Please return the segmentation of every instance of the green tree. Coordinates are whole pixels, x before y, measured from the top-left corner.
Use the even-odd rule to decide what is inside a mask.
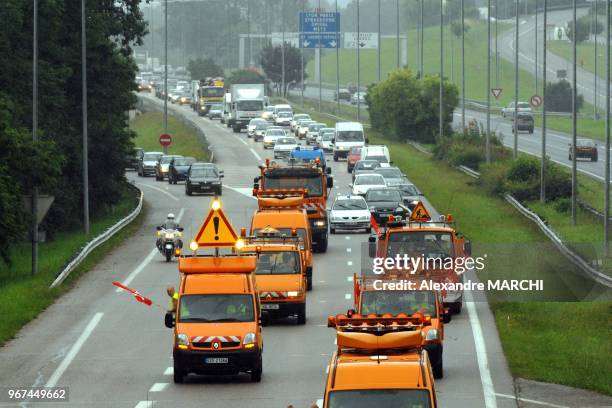
[[[577,44],[586,41],[589,37],[591,33],[595,34],[599,34],[603,32],[603,25],[598,21],[594,24],[591,23],[591,17],[587,15],[576,20],[576,38]],[[566,28],[566,33],[569,39],[573,42],[574,38],[573,21],[568,21]]]
[[[228,78],[227,81],[228,84],[256,84],[265,83],[265,77],[256,69],[251,68],[247,69],[239,70],[233,72]]]
[[[189,61],[187,68],[191,75],[192,80],[203,80],[207,77],[220,77],[224,76],[223,68],[216,64],[212,58],[197,58],[197,59]]]
[[[547,100],[545,101],[547,110],[554,112],[572,112],[572,86],[567,80],[562,80],[555,83],[548,83],[546,89]],[[577,111],[579,111],[584,103],[584,99],[582,95],[578,93],[576,102],[577,106]]]
[[[260,57],[260,63],[267,77],[280,89],[282,81],[282,47],[269,45],[262,50]],[[285,44],[284,58],[285,62],[285,89],[281,91],[283,96],[286,95],[288,87],[291,82],[301,82],[302,69],[305,67],[306,61],[304,61],[304,67],[302,66],[302,62],[299,50],[295,47],[289,44]],[[306,72],[304,72],[304,77],[307,77]]]

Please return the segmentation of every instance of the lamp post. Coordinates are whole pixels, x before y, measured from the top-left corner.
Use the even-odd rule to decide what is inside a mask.
[[[546,139],[547,89],[547,0],[543,0],[544,5],[543,16],[543,69],[542,73],[543,79],[543,93],[542,116],[542,131],[541,154],[540,183],[540,201],[545,204],[546,198],[546,185],[545,181],[546,171],[545,165],[546,161]]]
[[[32,139],[35,144],[37,142],[38,120],[38,0],[33,0],[33,84],[32,101],[33,105],[32,110]],[[31,247],[32,259],[31,271],[32,275],[38,274],[38,221],[37,217],[38,211],[38,190],[37,186],[33,186],[31,199],[32,215],[33,224],[31,233],[32,249]]]

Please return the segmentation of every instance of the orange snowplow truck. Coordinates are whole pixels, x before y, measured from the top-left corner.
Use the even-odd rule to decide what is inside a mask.
[[[326,252],[328,244],[328,220],[326,208],[327,200],[333,186],[333,180],[330,167],[323,168],[317,158],[310,163],[298,162],[291,158],[287,164],[283,164],[267,159],[265,163],[259,167],[260,175],[254,179],[253,195],[257,197],[270,197],[296,194],[303,194],[303,200],[301,205],[307,212],[310,224],[314,249],[318,252]]]
[[[303,241],[296,233],[291,236],[281,236],[279,231],[273,228],[265,228],[256,236],[241,236],[245,246],[239,251],[243,254],[253,253],[258,257],[256,275],[261,305],[263,326],[267,325],[270,319],[297,316],[297,323],[301,325],[306,323],[306,261],[302,255],[301,246]]]
[[[259,298],[255,281],[256,257],[252,255],[242,256],[228,255],[219,257],[207,256],[183,256],[179,258],[180,284],[176,314],[168,312],[165,317],[165,325],[174,330],[173,349],[174,371],[174,382],[181,384],[188,373],[204,374],[237,374],[241,372],[249,372],[253,382],[261,382],[263,340],[262,336]]]
[[[409,316],[405,314],[376,316],[365,316],[355,314],[331,316],[328,319],[328,327],[336,327],[336,337],[337,349],[332,356],[329,367],[323,404],[325,408],[358,406],[369,407],[402,408],[406,407],[437,408],[435,386],[431,368],[426,351],[421,348],[422,331],[429,323],[426,317],[419,315]]]
[[[414,266],[414,272],[413,279],[425,280],[439,283],[454,284],[463,283],[463,276],[467,270],[465,262],[467,257],[471,257],[471,243],[454,230],[452,215],[447,216],[441,216],[439,222],[414,222],[397,219],[390,219],[385,228],[369,237],[369,257],[374,258],[402,258],[406,256],[410,259],[420,262],[420,266]],[[463,290],[445,290],[440,292],[444,306],[449,308],[452,313],[457,314],[461,312],[462,308]],[[411,261],[412,266],[418,264]]]
[[[444,323],[450,322],[451,316],[449,310],[444,308],[439,293],[434,290],[399,290],[394,287],[383,287],[382,283],[393,283],[412,279],[413,277],[402,272],[395,274],[388,270],[384,276],[363,276],[359,278],[354,273],[354,289],[355,311],[362,315],[376,314],[376,315],[405,313],[409,315],[419,313],[429,317],[431,323],[422,329],[423,336],[421,345],[423,349],[427,350],[433,372],[434,378],[443,378],[443,357]],[[413,280],[415,287],[419,288],[419,281]]]

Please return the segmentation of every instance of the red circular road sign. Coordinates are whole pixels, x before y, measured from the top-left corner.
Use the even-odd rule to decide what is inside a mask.
[[[161,134],[159,138],[159,144],[165,147],[169,146],[172,142],[172,136],[169,134]]]
[[[533,107],[538,107],[542,104],[543,98],[539,95],[533,95],[530,99],[530,105]]]

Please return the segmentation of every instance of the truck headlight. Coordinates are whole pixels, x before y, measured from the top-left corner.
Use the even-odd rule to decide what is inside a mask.
[[[256,336],[255,333],[251,332],[247,332],[245,336],[243,342],[244,347],[247,348],[251,348],[255,347],[256,340]]]
[[[431,341],[439,339],[438,338],[438,333],[437,329],[433,329],[428,330],[425,340],[427,341]]]
[[[287,293],[288,297],[299,297],[303,294],[299,291],[288,291]]]
[[[325,221],[323,220],[318,220],[314,222],[314,226],[318,227],[322,227],[325,226]]]
[[[176,342],[177,346],[181,349],[187,349],[189,345],[189,339],[187,335],[182,333],[180,333],[176,335]]]

